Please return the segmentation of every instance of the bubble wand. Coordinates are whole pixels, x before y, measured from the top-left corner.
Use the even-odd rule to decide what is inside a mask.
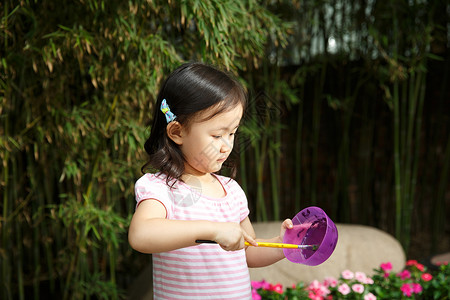
[[[314,251],[318,250],[318,245],[301,245],[293,244],[281,243],[261,242],[257,242],[257,246],[260,247],[280,248],[291,249],[308,249]],[[194,242],[199,243],[208,243],[217,244],[215,241],[209,240],[197,240]],[[245,242],[246,247],[247,246],[255,246],[247,242]]]
[[[283,252],[286,258],[292,262],[312,266],[318,265],[326,261],[334,251],[338,240],[338,234],[337,227],[321,208],[312,206],[301,210],[292,220],[294,227],[286,230],[283,239],[283,243],[274,243],[258,242],[258,246],[262,247],[283,248]],[[198,243],[216,243],[215,241],[205,240],[197,240]],[[246,246],[254,246],[246,242]]]

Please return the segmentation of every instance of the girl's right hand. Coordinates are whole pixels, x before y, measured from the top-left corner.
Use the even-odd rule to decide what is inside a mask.
[[[247,233],[241,227],[239,223],[226,222],[228,223],[216,223],[218,226],[216,236],[214,240],[216,242],[226,251],[234,251],[242,249],[245,247],[245,241],[246,241],[253,245],[257,246],[257,242]]]

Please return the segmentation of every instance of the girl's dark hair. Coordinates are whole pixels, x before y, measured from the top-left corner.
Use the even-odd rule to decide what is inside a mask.
[[[165,98],[170,109],[176,116],[176,121],[189,129],[189,121],[195,120],[196,114],[211,107],[211,112],[206,119],[211,118],[218,114],[230,110],[240,103],[245,110],[246,104],[246,94],[241,84],[231,75],[206,64],[195,62],[183,64],[170,74],[163,84],[157,98],[150,136],[145,143],[144,147],[149,156],[148,162],[141,168],[142,174],[150,167],[167,175],[167,184],[174,179],[179,180],[184,171],[184,158],[179,146],[168,137],[166,132],[167,122],[164,113],[160,111],[161,102]],[[234,177],[237,169],[233,163],[228,162],[231,172],[230,176]]]

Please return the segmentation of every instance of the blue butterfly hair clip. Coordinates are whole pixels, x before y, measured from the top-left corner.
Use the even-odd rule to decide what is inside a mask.
[[[166,99],[163,99],[161,103],[161,105],[160,109],[164,114],[166,118],[167,123],[171,123],[170,122],[175,120],[176,119],[176,115],[172,113],[166,101]]]

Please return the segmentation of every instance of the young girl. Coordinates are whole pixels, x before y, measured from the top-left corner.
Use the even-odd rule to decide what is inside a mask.
[[[129,243],[137,251],[153,254],[153,287],[155,299],[252,299],[248,267],[264,267],[285,257],[281,249],[250,247],[244,245],[245,240],[256,247],[255,233],[248,216],[249,212],[246,196],[235,180],[217,174],[233,149],[234,138],[246,105],[246,95],[241,85],[229,75],[210,66],[199,63],[188,63],[179,67],[165,81],[159,93],[150,136],[144,145],[150,161],[142,168],[150,167],[160,171],[154,174],[146,173],[135,184],[137,207],[129,228]],[[264,241],[281,242],[286,229],[292,228],[292,221],[288,219],[281,224],[280,236]],[[195,240],[211,240],[218,244],[198,244]]]

